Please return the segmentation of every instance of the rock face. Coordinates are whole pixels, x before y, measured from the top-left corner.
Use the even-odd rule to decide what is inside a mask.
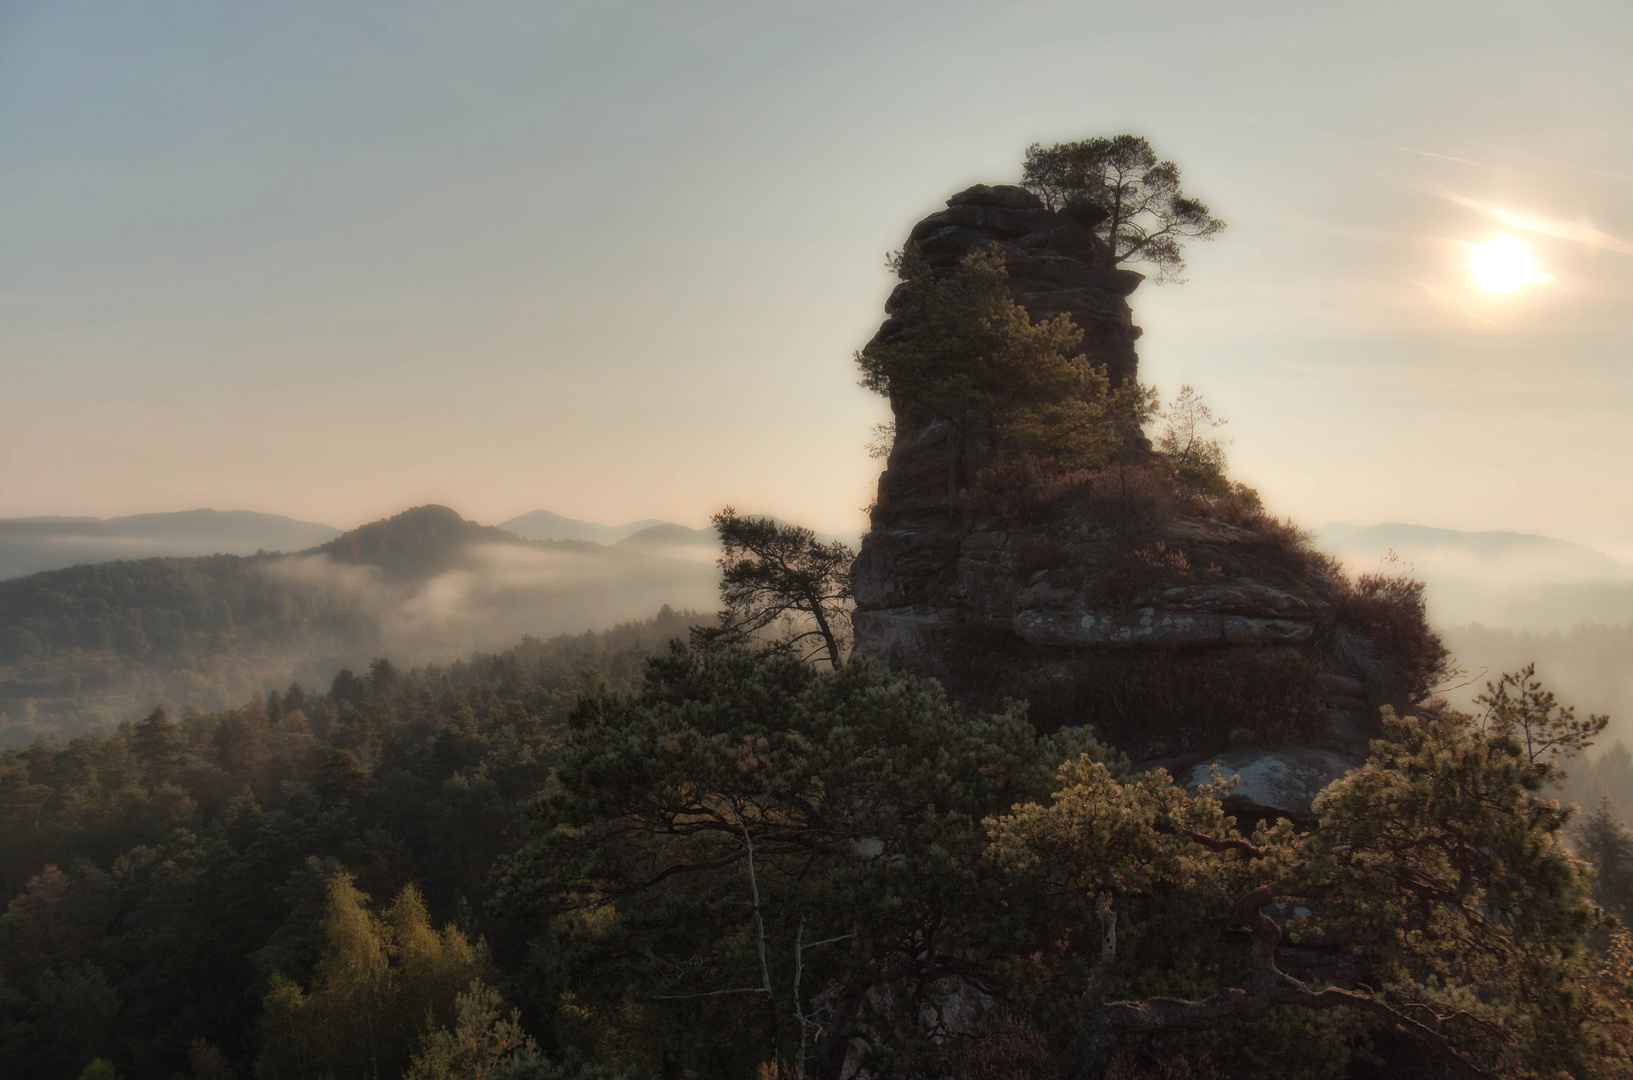
[[[1139,272],[1112,267],[1106,246],[1092,231],[1107,215],[1092,206],[1074,206],[1058,212],[1048,210],[1037,196],[1020,187],[976,185],[947,199],[947,207],[915,225],[908,238],[931,267],[951,267],[977,248],[995,246],[1005,259],[1013,295],[1037,321],[1066,313],[1084,333],[1083,349],[1093,365],[1104,365],[1115,384],[1135,377],[1137,365],[1134,343],[1142,332],[1132,321],[1126,299],[1145,278]],[[902,327],[896,319],[887,319],[875,340],[887,340]],[[895,293],[886,304],[886,314],[894,315]]]
[[[1346,624],[1335,609],[1336,583],[1329,566],[1301,549],[1294,534],[1180,511],[1147,514],[1136,527],[1087,516],[1017,525],[990,511],[948,503],[949,432],[940,422],[903,426],[880,480],[870,528],[853,568],[855,649],[895,669],[937,679],[966,708],[994,707],[1005,697],[1026,698],[1040,729],[1092,723],[1105,739],[1148,767],[1162,766],[1187,783],[1206,783],[1212,764],[1242,778],[1229,803],[1238,813],[1303,816],[1319,788],[1359,762],[1378,728],[1377,709],[1397,694],[1388,664],[1363,628]],[[1091,231],[1104,216],[1090,206],[1052,212],[1021,188],[976,186],[951,197],[946,208],[915,225],[909,237],[932,267],[950,267],[976,248],[994,244],[1005,259],[1014,298],[1037,320],[1065,313],[1084,331],[1083,350],[1120,382],[1138,377],[1134,343],[1140,334],[1126,301],[1143,276],[1110,266],[1104,244]],[[892,340],[906,328],[889,303],[876,342]],[[1159,466],[1148,450],[1133,447],[1152,474]]]

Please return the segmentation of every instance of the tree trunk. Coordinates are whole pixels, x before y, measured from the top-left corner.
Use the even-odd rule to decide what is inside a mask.
[[[1123,1033],[1149,1035],[1176,1030],[1207,1030],[1229,1021],[1257,1020],[1275,1007],[1297,1007],[1315,1010],[1350,1008],[1378,1017],[1420,1040],[1426,1047],[1441,1055],[1456,1074],[1495,1078],[1497,1071],[1477,1064],[1457,1049],[1439,1028],[1447,1018],[1422,1005],[1429,1023],[1366,994],[1335,987],[1313,990],[1278,970],[1274,959],[1282,930],[1264,911],[1277,895],[1270,886],[1259,886],[1236,903],[1238,917],[1252,932],[1251,958],[1255,974],[1251,990],[1224,987],[1202,1001],[1159,997],[1140,1001],[1104,1002],[1104,990],[1116,950],[1115,915],[1107,901],[1101,902],[1102,950],[1084,995],[1076,1045],[1064,1075],[1066,1080],[1103,1080]]]
[[[763,989],[766,996],[766,1013],[769,1060],[775,1065],[780,1062],[780,1054],[777,1005],[768,967],[766,934],[760,904],[760,897],[755,869],[753,837],[739,815],[738,822],[743,834],[751,889],[752,911],[755,926]]]
[[[1085,1008],[1085,1013],[1079,1028],[1078,1040],[1065,1072],[1065,1080],[1102,1080],[1110,1066],[1122,1032],[1113,1024],[1111,1011],[1097,1005]]]
[[[859,923],[854,928],[851,950],[851,963],[841,987],[828,1029],[824,1034],[818,1052],[814,1080],[841,1080],[848,1051],[853,1026],[858,1015],[863,997],[870,984],[871,938],[869,928]]]
[[[1117,917],[1109,895],[1102,895],[1098,901],[1098,913],[1102,934],[1100,953],[1084,993],[1076,1044],[1065,1073],[1066,1080],[1101,1080],[1111,1063],[1121,1032],[1114,1022],[1114,1011],[1104,1006],[1104,995],[1111,968],[1116,958]]]
[[[842,662],[839,645],[827,619],[820,599],[814,596],[807,595],[807,600],[812,614],[825,641],[833,671],[841,670]]]
[[[1116,187],[1116,191],[1110,223],[1109,243],[1112,265],[1117,266],[1122,260],[1117,250],[1121,219],[1122,185],[1120,175]]]
[[[766,1059],[776,1067],[779,1075],[784,1071],[781,1063],[779,1035],[778,1010],[777,1002],[768,994],[766,1003],[767,1013],[766,1021],[767,1033],[769,1041],[769,1057]]]

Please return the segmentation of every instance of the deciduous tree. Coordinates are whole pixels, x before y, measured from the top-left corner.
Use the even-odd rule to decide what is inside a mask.
[[[417,888],[408,887],[380,914],[375,914],[347,874],[330,880],[324,920],[325,945],[310,990],[276,974],[265,1000],[262,1022],[264,1049],[254,1071],[260,1080],[326,1077],[335,1080],[377,1080],[399,1076],[409,1063],[422,1027],[454,1021],[456,997],[480,974],[476,952],[457,927],[433,928]]]

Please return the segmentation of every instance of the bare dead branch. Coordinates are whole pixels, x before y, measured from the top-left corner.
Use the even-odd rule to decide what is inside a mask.
[[[645,999],[651,1001],[669,1001],[688,1000],[735,994],[770,994],[769,989],[762,987],[749,987],[718,990],[691,994],[671,995],[650,995]]]

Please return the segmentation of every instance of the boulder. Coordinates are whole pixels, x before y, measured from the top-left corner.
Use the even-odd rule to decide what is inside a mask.
[[[1296,820],[1310,820],[1313,800],[1325,787],[1362,763],[1358,755],[1326,749],[1303,747],[1264,748],[1243,745],[1200,760],[1178,778],[1194,789],[1212,782],[1215,770],[1225,781],[1235,780],[1233,788],[1219,792],[1227,811],[1241,817],[1264,818],[1283,816]]]
[[[977,184],[958,192],[946,201],[948,206],[978,205],[1020,209],[1043,209],[1043,202],[1038,196],[1017,185],[998,185],[992,186]]]

